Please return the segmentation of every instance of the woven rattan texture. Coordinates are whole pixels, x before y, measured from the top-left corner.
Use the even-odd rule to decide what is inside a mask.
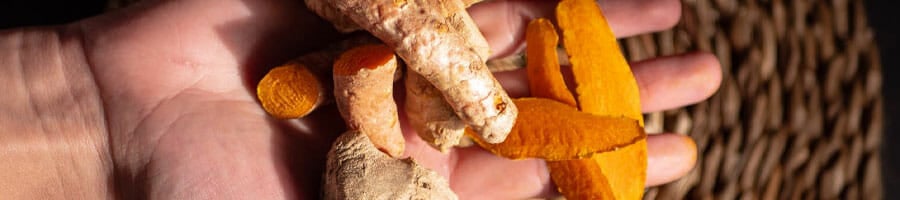
[[[722,64],[723,74],[722,86],[715,95],[706,101],[686,108],[648,114],[647,127],[650,132],[673,132],[686,133],[696,140],[700,152],[697,165],[687,176],[672,183],[648,189],[644,199],[738,199],[881,199],[882,193],[879,149],[883,130],[883,98],[881,92],[882,79],[880,56],[871,29],[868,25],[863,0],[798,1],[780,0],[683,0],[682,22],[672,30],[628,38],[621,41],[630,60],[637,60],[698,50],[715,53]]]

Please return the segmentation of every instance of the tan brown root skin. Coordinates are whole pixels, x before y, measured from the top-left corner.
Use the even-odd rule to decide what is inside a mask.
[[[411,159],[394,159],[382,153],[373,146],[367,136],[357,131],[348,131],[338,138],[334,143],[327,157],[324,191],[325,199],[331,200],[356,199],[433,199],[437,200],[444,199],[454,200],[459,198],[450,189],[449,182],[435,172],[418,165]]]
[[[440,92],[435,88],[425,79],[416,73],[411,71],[407,71],[405,80],[406,94],[405,109],[409,122],[419,136],[434,148],[442,152],[446,153],[453,147],[458,144],[465,132],[466,125],[456,115],[451,108],[446,102]]]
[[[487,60],[491,54],[491,50],[489,45],[485,38],[480,31],[477,25],[465,9],[460,9],[452,14],[452,15],[449,19],[455,26],[452,31],[459,31],[463,35],[465,44],[464,46],[472,48],[476,53],[483,60]]]
[[[323,1],[319,0],[306,0],[306,6],[312,11],[321,17],[330,22],[331,22],[335,29],[343,33],[347,33],[355,31],[362,29],[348,17],[342,13],[341,13],[329,4]]]
[[[465,9],[462,9],[454,13],[453,19],[458,21],[458,23],[452,23],[459,27],[452,27],[456,30],[460,31],[467,36],[466,42],[484,59],[488,59],[491,54],[491,49],[485,38],[483,37],[476,24]],[[339,11],[331,5],[321,0],[305,0],[307,7],[321,17],[332,23],[333,26],[339,31],[345,33],[353,32],[361,29],[361,27],[354,22],[347,16]],[[463,0],[462,2],[468,7],[482,0]]]
[[[456,27],[468,27],[460,24],[467,15],[455,15],[464,8],[462,1],[396,1],[380,0],[364,1],[326,0],[331,5],[393,48],[409,65],[412,70],[422,75],[440,91],[459,117],[477,132],[488,143],[498,143],[504,140],[513,126],[517,113],[517,108],[488,69],[480,52],[467,41],[472,32],[456,30]]]
[[[393,53],[388,47],[381,45],[365,45],[346,51],[334,64],[334,91],[338,109],[350,129],[359,131],[367,134],[377,148],[394,157],[398,157],[403,154],[405,143],[400,127],[397,108],[393,98],[393,82],[398,63]]]

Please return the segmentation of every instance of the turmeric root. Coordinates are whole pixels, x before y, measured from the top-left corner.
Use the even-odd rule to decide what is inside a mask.
[[[424,77],[440,91],[459,117],[479,133],[486,142],[495,143],[503,141],[513,125],[517,112],[515,105],[486,67],[484,53],[469,43],[472,32],[458,29],[469,29],[473,27],[460,24],[468,20],[468,15],[464,14],[464,5],[460,0],[440,1],[399,1],[377,0],[368,1],[356,0],[307,0],[311,1],[325,1],[337,10],[350,18],[364,29],[370,32],[395,50],[400,57],[404,59],[411,69]]]
[[[460,9],[453,13],[450,19],[459,19],[458,23],[453,24],[458,27],[453,27],[451,31],[459,31],[464,39],[464,46],[472,49],[481,59],[486,61],[491,55],[491,50],[489,45],[485,38],[480,31],[477,25],[465,9]],[[466,3],[474,3],[475,1],[470,0],[470,2],[463,2]],[[468,4],[465,6],[468,7]]]
[[[405,141],[401,131],[396,107],[392,95],[393,82],[398,63],[391,49],[383,45],[364,45],[347,51],[335,61],[333,70],[334,74],[335,99],[340,113],[351,130],[357,130],[368,135],[375,147],[393,157],[400,157],[404,150]]]
[[[395,159],[383,154],[373,146],[366,134],[355,131],[348,131],[340,136],[334,143],[327,156],[324,191],[325,199],[422,199],[432,199],[439,200],[446,199],[454,200],[458,197],[451,191],[448,181],[436,173],[419,165],[413,159]]]
[[[542,98],[519,98],[514,101],[520,110],[517,121],[506,141],[498,144],[490,144],[474,139],[479,145],[497,155],[512,159],[539,158],[547,160],[568,160],[588,158],[597,153],[613,151],[635,143],[647,137],[636,120],[622,117],[600,116],[577,111],[574,107],[554,100]]]
[[[367,34],[358,34],[318,51],[301,56],[270,70],[263,78],[257,86],[257,96],[264,110],[272,116],[281,119],[300,118],[305,116],[320,106],[333,103],[332,84],[325,84],[325,82],[332,79],[332,66],[335,59],[343,52],[351,47],[378,42],[375,38]]]
[[[445,153],[451,148],[459,143],[463,136],[466,125],[456,115],[441,95],[439,91],[435,88],[426,80],[415,72],[407,71],[405,80],[406,92],[405,109],[409,122],[420,137],[434,148]]]
[[[468,38],[464,41],[467,43],[465,46],[473,48],[483,59],[487,59],[490,55],[490,48],[486,40],[480,32],[477,26],[465,9],[461,9],[452,14],[458,19],[461,19],[457,25],[459,27],[450,27],[455,31],[461,31]],[[354,22],[350,18],[339,11],[331,5],[322,0],[305,0],[306,4],[309,9],[328,21],[339,31],[345,33],[361,30],[361,27]],[[466,8],[482,0],[462,0]]]
[[[330,4],[320,0],[306,0],[305,2],[307,7],[321,17],[330,22],[335,29],[343,33],[347,33],[355,31],[362,29],[346,15],[342,13],[335,8]]]

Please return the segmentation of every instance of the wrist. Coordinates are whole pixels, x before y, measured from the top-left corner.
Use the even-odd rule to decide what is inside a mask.
[[[0,89],[3,93],[0,97],[0,139],[0,169],[0,196],[16,199],[79,198],[94,199],[111,197],[112,166],[108,146],[102,102],[91,72],[82,52],[80,34],[74,29],[62,27],[46,27],[9,30],[0,31],[0,64]]]

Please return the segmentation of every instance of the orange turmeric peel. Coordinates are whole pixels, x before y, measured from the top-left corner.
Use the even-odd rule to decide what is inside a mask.
[[[538,98],[520,98],[513,101],[521,109],[516,123],[506,141],[496,144],[487,143],[476,137],[472,137],[481,147],[488,150],[497,155],[512,159],[539,158],[547,160],[567,160],[587,158],[596,153],[613,151],[644,139],[646,136],[636,120],[622,117],[599,116],[577,111],[574,107],[550,99]],[[475,134],[469,131],[469,135]]]
[[[582,111],[606,115],[621,115],[638,120],[643,124],[638,87],[627,61],[621,53],[615,37],[600,9],[594,1],[588,0],[564,0],[558,5],[557,12],[558,22],[564,36],[564,47],[569,56],[575,81],[578,85],[576,89],[579,106]]]
[[[532,21],[528,24],[526,32],[526,55],[528,59],[526,71],[530,86],[530,91],[533,96],[542,97],[553,99],[572,106],[576,106],[576,102],[574,97],[565,84],[563,76],[561,72],[556,49],[558,45],[558,36],[553,25],[549,20],[541,18]]]
[[[577,87],[579,107],[582,111],[599,115],[622,116],[637,120],[643,125],[637,84],[627,62],[621,53],[616,40],[601,10],[593,0],[563,0],[557,7],[557,19],[563,34],[563,41],[570,60]],[[563,195],[570,199],[593,199],[611,195],[615,199],[641,199],[644,191],[647,165],[646,139],[616,151],[596,154],[590,159],[568,161],[548,162],[552,177]],[[593,176],[572,176],[587,172]]]
[[[280,119],[299,118],[308,114],[325,101],[325,90],[319,79],[308,67],[297,62],[289,62],[287,64],[274,68],[267,73],[260,82],[257,87],[257,96],[261,103],[264,110],[272,116]]]
[[[335,61],[333,70],[334,74],[334,92],[338,110],[350,129],[359,131],[367,135],[376,148],[395,158],[401,156],[404,150],[405,141],[401,132],[397,108],[393,98],[393,81],[398,64],[392,49],[383,45],[365,45],[351,49],[344,53]]]
[[[573,68],[578,86],[578,105],[585,113],[575,112],[573,108],[565,108],[564,104],[576,107],[576,102],[563,81],[555,55],[557,37],[553,26],[546,20],[539,19],[531,22],[526,33],[529,83],[533,96],[557,100],[556,104],[544,103],[540,107],[550,109],[533,113],[532,104],[523,99],[514,101],[520,109],[519,119],[505,142],[495,145],[478,142],[480,146],[496,154],[508,157],[531,153],[536,157],[550,157],[554,156],[575,158],[578,153],[571,153],[592,144],[579,143],[585,140],[601,141],[592,145],[601,146],[615,143],[608,139],[582,139],[587,138],[627,138],[636,133],[641,136],[611,151],[598,151],[583,159],[562,160],[546,159],[551,175],[561,193],[569,199],[639,199],[643,193],[646,167],[646,136],[642,131],[642,119],[636,82],[627,64],[621,56],[614,38],[597,6],[591,1],[565,1],[558,10],[563,28],[567,50],[575,52],[570,59],[577,68]],[[628,130],[590,133],[569,133],[555,126],[574,121],[579,121],[585,117],[552,116],[561,112],[569,112],[592,116],[615,116],[630,120],[635,131]],[[589,25],[592,29],[570,31],[574,18],[589,19]],[[537,121],[554,122],[541,124],[549,131],[534,130],[520,131],[519,127],[533,124]],[[559,142],[570,144],[567,148],[557,149],[553,139],[566,140]],[[535,113],[544,114],[545,119],[531,119]],[[609,128],[611,124],[597,123],[597,127]],[[582,12],[589,13],[581,16],[568,16]],[[577,10],[579,6],[586,7],[588,11]],[[580,43],[585,39],[592,39],[591,43]],[[539,138],[553,135],[555,139]],[[602,60],[609,59],[608,63],[595,61]],[[533,134],[551,132],[552,134]],[[578,127],[571,125],[564,125],[568,127]]]

